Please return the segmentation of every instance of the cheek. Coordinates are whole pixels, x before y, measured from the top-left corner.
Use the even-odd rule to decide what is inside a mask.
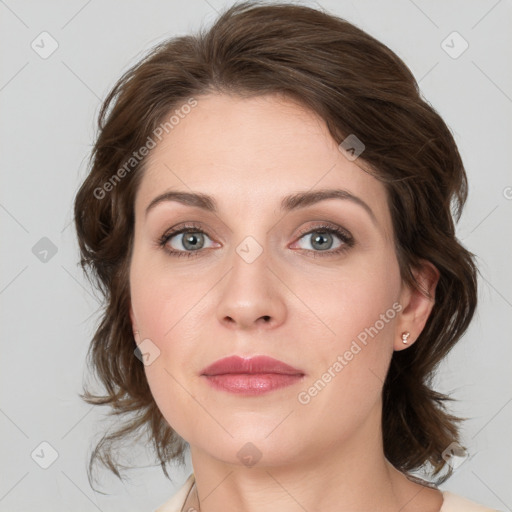
[[[358,268],[357,272],[348,272],[324,286],[320,286],[317,293],[309,296],[321,313],[322,319],[334,333],[321,344],[316,345],[315,358],[319,361],[315,372],[303,389],[304,393],[298,403],[309,404],[321,414],[327,414],[336,419],[335,424],[342,422],[353,422],[357,424],[358,412],[363,417],[379,397],[393,351],[396,319],[402,306],[398,302],[401,280],[397,262],[390,255],[389,259],[376,260]],[[349,420],[346,416],[346,411],[352,411]]]
[[[200,300],[211,286],[206,286],[205,280],[191,279],[189,272],[182,274],[165,272],[162,268],[141,263],[149,261],[147,256],[134,254],[130,274],[131,302],[141,337],[148,345],[156,356],[150,364],[144,366],[146,377],[156,404],[169,424],[183,437],[194,427],[194,415],[183,414],[184,410],[195,410],[197,406],[190,393],[190,383],[195,379],[198,336],[198,314],[204,306]]]
[[[151,255],[141,252],[134,255],[130,271],[130,285],[131,301],[139,329],[144,336],[152,339],[157,343],[161,343],[170,338],[183,319],[190,314],[207,290],[204,279],[194,279],[194,275],[191,271],[179,272],[175,269],[170,269],[161,264],[151,264]]]
[[[320,316],[330,328],[331,332],[330,339],[341,349],[359,336],[360,341],[364,341],[365,335],[369,329],[376,335],[372,327],[376,327],[380,335],[390,334],[400,306],[397,302],[400,294],[401,280],[398,263],[391,253],[387,258],[381,253],[378,258],[361,259],[358,264],[354,265],[330,279],[316,279],[316,285],[310,281],[308,290],[303,290],[303,294],[307,293],[308,303],[314,311],[318,311]]]

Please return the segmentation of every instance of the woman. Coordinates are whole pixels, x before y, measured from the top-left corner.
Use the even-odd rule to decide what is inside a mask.
[[[121,78],[103,104],[91,170],[76,198],[75,217],[84,270],[91,270],[106,298],[106,312],[91,344],[91,361],[106,389],[105,396],[83,395],[90,404],[110,404],[117,414],[135,413],[132,419],[100,442],[90,460],[100,459],[119,476],[112,444],[139,429],[148,430],[163,471],[189,447],[194,472],[180,490],[158,511],[365,510],[416,512],[490,511],[411,474],[426,467],[441,483],[452,473],[452,454],[460,449],[458,422],[442,405],[448,398],[429,387],[434,369],[465,332],[476,308],[476,270],[472,255],[456,240],[453,216],[458,220],[467,195],[466,174],[453,137],[443,120],[419,95],[417,84],[405,64],[385,46],[348,22],[311,8],[295,5],[242,3],[227,10],[208,31],[162,43]]]

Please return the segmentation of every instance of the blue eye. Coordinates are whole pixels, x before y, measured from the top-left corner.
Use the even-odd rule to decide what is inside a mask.
[[[350,233],[342,228],[330,226],[331,225],[321,225],[308,230],[301,232],[301,238],[310,237],[310,244],[314,249],[301,249],[313,253],[314,257],[321,256],[330,256],[344,252],[354,245],[354,240]],[[338,246],[332,249],[335,237],[341,241]]]
[[[159,241],[159,243],[170,255],[179,257],[181,256],[192,257],[198,255],[204,247],[206,234],[197,227],[192,225],[187,225],[180,229],[169,232],[163,235]],[[177,235],[183,235],[178,243],[186,250],[175,249],[177,247],[169,248],[169,241],[179,236]]]
[[[354,245],[355,241],[348,231],[340,227],[336,227],[331,225],[320,225],[306,231],[301,231],[299,240],[308,236],[310,237],[310,243],[313,249],[299,248],[315,256],[331,256],[345,252]],[[165,233],[158,241],[158,245],[162,247],[169,255],[179,257],[194,257],[203,253],[205,248],[205,240],[211,238],[198,226],[190,224]],[[172,244],[168,244],[176,238],[183,249],[179,248]],[[339,238],[339,245],[332,250],[334,238]],[[215,246],[213,242],[209,249]],[[183,235],[180,240],[179,235]]]

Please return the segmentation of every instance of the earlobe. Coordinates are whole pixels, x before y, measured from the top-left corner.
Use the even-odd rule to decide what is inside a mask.
[[[401,337],[403,345],[408,343],[408,339],[410,336],[410,332],[406,331],[408,332],[402,332]]]
[[[440,275],[439,270],[430,262],[426,260],[420,260],[420,267],[411,270],[418,284],[418,289],[410,285],[404,284],[400,300],[403,308],[396,326],[395,334],[394,349],[398,351],[405,349],[412,345],[420,335],[430,315],[435,302],[435,291]]]

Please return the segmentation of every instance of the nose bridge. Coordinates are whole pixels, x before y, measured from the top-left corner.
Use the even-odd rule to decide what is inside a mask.
[[[218,315],[219,321],[237,325],[246,328],[258,325],[262,323],[276,325],[284,320],[285,308],[278,281],[270,269],[270,256],[267,242],[263,239],[265,232],[257,235],[246,235],[234,248],[231,258],[231,269],[222,288],[221,296],[218,306]]]

